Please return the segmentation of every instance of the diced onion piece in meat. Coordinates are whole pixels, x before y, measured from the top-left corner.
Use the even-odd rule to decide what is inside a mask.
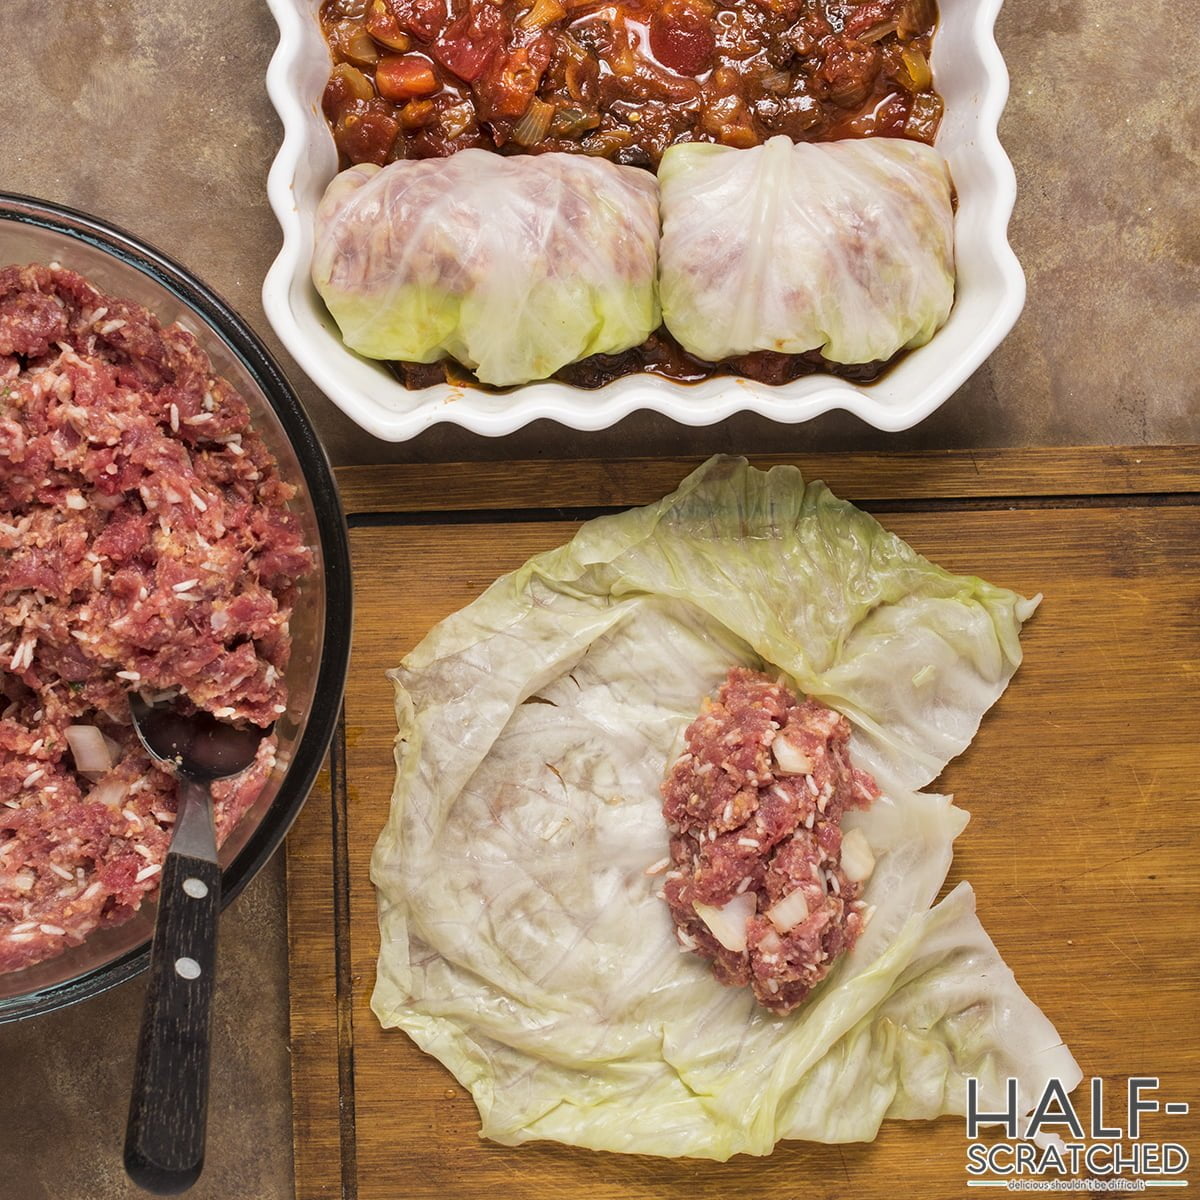
[[[364,27],[352,20],[337,22],[329,31],[329,40],[336,56],[341,60],[349,63],[356,67],[372,67],[380,57],[378,48]]]
[[[813,767],[812,760],[784,736],[780,735],[773,740],[771,747],[772,752],[779,773],[795,775],[812,773]]]
[[[78,772],[87,775],[102,773],[112,768],[113,760],[107,740],[97,726],[85,725],[73,725],[66,728],[66,737]]]
[[[766,914],[773,926],[781,933],[786,933],[805,920],[809,914],[807,900],[802,889],[798,888],[774,905]]]
[[[785,95],[791,89],[792,77],[789,72],[781,70],[769,70],[760,76],[759,82],[764,91],[780,96]]]
[[[696,903],[693,906],[697,914],[724,948],[736,952],[744,952],[747,944],[747,922],[756,913],[757,899],[753,893],[746,893],[734,897],[724,905],[719,907]]]
[[[862,882],[872,874],[876,864],[876,859],[865,837],[860,829],[855,828],[845,833],[841,846],[841,869],[848,879],[855,882]]]
[[[760,951],[766,954],[779,954],[783,949],[783,942],[773,928],[767,930],[760,940],[758,947]]]
[[[463,103],[443,109],[440,116],[440,124],[443,134],[450,139],[457,137],[469,127],[474,119],[474,110],[469,104]]]
[[[124,780],[113,778],[104,781],[96,785],[90,792],[87,797],[89,801],[103,804],[111,808],[118,808],[123,802],[128,793],[130,785]]]

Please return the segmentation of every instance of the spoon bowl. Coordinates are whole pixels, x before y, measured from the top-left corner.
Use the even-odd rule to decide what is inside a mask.
[[[178,776],[206,783],[238,774],[252,763],[263,738],[269,735],[273,727],[263,728],[251,725],[235,726],[218,720],[206,711],[185,715],[165,704],[151,704],[135,693],[128,698],[135,730],[143,746],[156,761],[173,769]]]

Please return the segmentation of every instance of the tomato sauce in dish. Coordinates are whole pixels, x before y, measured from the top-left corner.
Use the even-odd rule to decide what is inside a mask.
[[[706,141],[746,148],[782,133],[795,141],[883,135],[933,141],[943,111],[927,63],[937,14],[932,0],[517,0],[325,0],[320,17],[335,64],[322,101],[343,165],[447,155],[471,146],[509,153],[563,151],[603,156],[623,164],[654,167],[667,147],[678,142]]]
[[[694,384],[715,375],[735,375],[775,387],[815,373],[832,374],[856,383],[869,384],[898,361],[904,352],[890,360],[860,364],[844,364],[831,361],[815,350],[801,355],[763,351],[715,362],[701,359],[685,351],[663,326],[658,329],[641,345],[620,353],[588,356],[559,370],[552,378],[585,391],[600,388],[622,376],[645,372],[679,383]],[[451,358],[428,363],[391,362],[386,365],[406,388],[417,390],[442,383],[485,388],[470,370]]]

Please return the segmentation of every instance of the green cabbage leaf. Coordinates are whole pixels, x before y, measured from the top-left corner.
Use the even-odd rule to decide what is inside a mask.
[[[717,359],[760,351],[798,354],[818,349],[829,360],[849,364],[888,360],[900,350],[924,345],[949,317],[955,293],[954,224],[949,170],[933,148],[911,140],[875,137],[819,143],[796,143],[781,135],[749,150],[699,143],[673,145],[665,152],[659,170],[663,231],[660,262],[660,284],[664,323],[684,348],[702,358]]]
[[[564,365],[593,354],[616,353],[641,343],[659,323],[656,281],[659,223],[657,182],[650,173],[604,160],[558,153],[510,157],[468,149],[446,158],[398,161],[382,168],[367,163],[343,171],[330,184],[317,210],[312,278],[348,347],[370,358],[428,363],[450,356],[472,369],[484,383],[505,387],[547,378]]]
[[[933,907],[968,815],[944,796],[919,791],[963,748],[1020,663],[1019,629],[1036,602],[934,566],[864,513],[787,467],[759,473],[740,460],[713,459],[659,504],[586,523],[568,545],[535,558],[434,629],[395,672],[398,770],[390,817],[372,858],[382,940],[372,1007],[384,1026],[400,1028],[450,1069],[475,1097],[485,1136],[508,1145],[545,1138],[598,1149],[723,1160],[737,1153],[768,1154],[779,1139],[871,1140],[885,1117],[926,1118],[964,1110],[966,1076],[981,1079],[981,1101],[1003,1107],[1005,1079],[1016,1076],[1026,1110],[1051,1076],[1074,1088],[1080,1071],[1051,1024],[1022,992],[979,923],[970,886],[962,883]],[[758,1007],[747,990],[722,987],[697,955],[681,953],[651,865],[668,853],[659,786],[689,723],[735,663],[772,671],[850,718],[854,761],[875,773],[883,798],[844,822],[862,829],[878,861],[863,897],[877,909],[863,936],[801,1007],[782,1017]]]

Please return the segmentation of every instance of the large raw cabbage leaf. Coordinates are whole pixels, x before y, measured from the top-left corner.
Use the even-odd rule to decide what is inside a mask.
[[[967,816],[945,796],[915,792],[964,747],[1020,662],[1019,627],[1035,605],[1009,591],[934,567],[868,516],[787,467],[761,473],[740,460],[713,459],[660,504],[587,523],[568,546],[540,555],[440,625],[393,671],[400,728],[393,809],[371,864],[379,898],[381,946],[373,1008],[385,1026],[399,1026],[472,1090],[486,1136],[508,1144],[544,1137],[599,1149],[723,1159],[740,1152],[767,1154],[779,1139],[870,1140],[884,1117],[930,1117],[963,1109],[966,1075],[980,1076],[986,1103],[1002,1105],[1006,1077],[1017,1076],[1027,1108],[1051,1075],[1073,1088],[1080,1072],[1048,1021],[1021,992],[976,919],[972,891],[963,883],[931,910]],[[864,897],[878,909],[862,938],[802,1007],[782,1018],[759,1008],[747,990],[721,987],[700,958],[680,952],[657,879],[644,871],[668,851],[659,784],[702,700],[737,662],[775,671],[850,717],[854,760],[874,771],[885,796],[845,821],[862,829],[878,860]]]
[[[685,349],[707,360],[765,350],[796,354],[814,350],[841,364],[888,360],[901,349],[922,346],[947,319],[954,297],[953,215],[949,173],[943,158],[929,146],[901,139],[870,138],[807,145],[780,137],[746,150],[708,144],[680,144],[667,149],[659,169],[663,226],[659,283],[665,324]]]
[[[619,352],[642,342],[659,323],[656,283],[659,224],[657,183],[650,173],[597,159],[565,154],[507,157],[469,149],[444,159],[396,161],[383,169],[366,163],[343,172],[332,181],[317,211],[312,278],[349,347],[367,357],[428,363],[450,355],[473,369],[481,381],[502,387],[545,378],[566,364],[591,354]]]

